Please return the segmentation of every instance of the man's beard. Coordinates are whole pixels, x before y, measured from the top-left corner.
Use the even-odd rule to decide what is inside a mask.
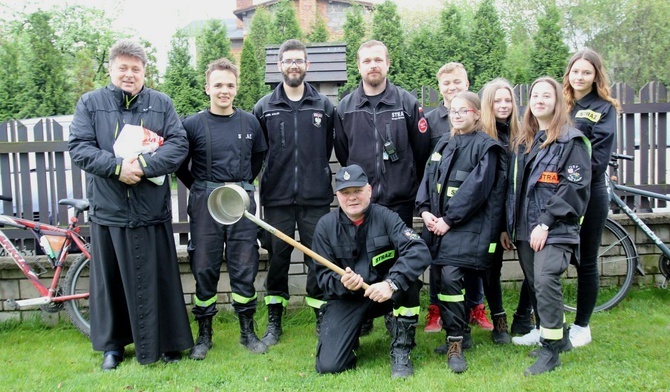
[[[376,87],[375,88],[385,83],[386,79],[386,77],[380,78],[374,78],[366,77],[364,78],[363,78],[366,84],[372,87]]]
[[[306,76],[306,72],[301,72],[299,77],[297,78],[291,78],[288,73],[282,73],[283,79],[284,81],[288,86],[293,88],[298,87],[302,84]]]

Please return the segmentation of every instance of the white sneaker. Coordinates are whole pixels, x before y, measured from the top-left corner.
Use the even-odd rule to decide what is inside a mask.
[[[582,327],[576,324],[572,324],[569,330],[569,336],[571,343],[573,347],[580,347],[584,346],[588,344],[592,341],[590,326]]]
[[[540,345],[540,333],[539,329],[535,328],[528,333],[522,336],[517,337],[513,337],[512,340],[513,344],[527,346]]]

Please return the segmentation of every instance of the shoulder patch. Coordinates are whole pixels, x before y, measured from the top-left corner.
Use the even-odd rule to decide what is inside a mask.
[[[419,120],[418,124],[418,128],[421,133],[425,133],[428,129],[428,125],[427,120],[423,117]]]
[[[600,119],[603,113],[599,113],[591,110],[581,110],[576,113],[575,118],[585,118],[589,120],[594,123],[597,123]]]
[[[403,235],[404,235],[410,240],[419,240],[420,238],[420,237],[413,229],[408,227],[409,228],[404,229],[403,231]]]
[[[581,168],[579,165],[569,165],[567,169],[568,176],[567,177],[568,180],[576,183],[581,181],[583,177],[582,177],[580,172]]]

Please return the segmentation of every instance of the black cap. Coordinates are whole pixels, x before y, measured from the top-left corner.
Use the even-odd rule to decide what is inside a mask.
[[[335,190],[336,192],[349,187],[362,187],[368,184],[368,179],[365,173],[361,167],[355,164],[349,166],[343,167],[339,170],[335,176],[336,187]]]

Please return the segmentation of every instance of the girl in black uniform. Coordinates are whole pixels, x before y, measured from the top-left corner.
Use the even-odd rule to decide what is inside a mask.
[[[522,268],[536,299],[536,311],[540,321],[539,335],[542,348],[534,352],[538,360],[526,370],[525,375],[534,375],[550,371],[560,365],[559,352],[571,349],[564,317],[562,289],[560,278],[573,257],[579,241],[580,221],[585,211],[589,196],[591,173],[591,160],[589,154],[589,141],[580,131],[570,126],[565,102],[561,93],[561,87],[554,79],[545,77],[536,80],[531,87],[529,104],[523,119],[520,136],[511,143],[515,155],[510,163],[512,179],[509,186],[506,213],[508,234],[516,246]]]
[[[507,162],[511,154],[510,141],[517,137],[520,127],[518,110],[512,87],[509,82],[501,78],[497,78],[487,83],[484,87],[482,98],[482,126],[485,133],[496,136],[506,150],[503,156]],[[493,341],[498,344],[506,344],[512,342],[508,331],[506,314],[503,306],[501,284],[500,282],[504,248],[497,242],[493,255],[491,267],[487,272],[484,288],[489,307],[491,311],[494,328],[491,335]],[[498,223],[503,236],[507,234],[504,228],[504,218],[502,214]]]
[[[463,372],[468,368],[461,349],[472,345],[465,308],[462,280],[466,272],[483,276],[490,265],[492,247],[499,236],[499,226],[490,223],[497,222],[502,213],[505,181],[505,171],[499,158],[505,154],[503,146],[496,140],[496,132],[488,135],[480,130],[480,100],[475,93],[465,91],[457,94],[451,101],[450,108],[451,133],[442,136],[428,162],[417,196],[416,205],[425,225],[422,234],[428,245],[440,280],[438,298],[438,304],[448,347],[448,367],[457,374]]]
[[[619,109],[619,103],[610,96],[609,83],[601,57],[597,52],[587,49],[575,53],[569,61],[563,79],[563,93],[573,124],[589,138],[592,148],[591,162],[592,170],[591,195],[580,233],[580,260],[577,270],[578,275],[577,310],[574,324],[570,328],[570,341],[575,348],[591,343],[591,335],[589,321],[596,302],[599,285],[599,274],[597,264],[598,251],[609,208],[609,201],[605,179],[605,175],[615,139],[617,113]]]

